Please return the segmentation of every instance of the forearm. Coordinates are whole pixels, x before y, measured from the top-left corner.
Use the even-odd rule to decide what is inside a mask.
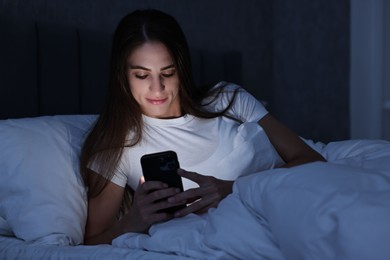
[[[107,244],[111,244],[113,239],[127,232],[130,232],[130,230],[126,229],[121,222],[122,221],[117,221],[109,228],[103,232],[95,235],[90,236],[89,237],[87,233],[84,238],[84,244],[87,245]]]
[[[135,220],[131,221],[132,217],[127,214],[122,218],[119,221],[115,221],[109,228],[102,232],[95,235],[88,235],[86,231],[84,239],[84,244],[86,245],[109,244],[111,244],[114,239],[123,234],[131,232],[137,233],[141,233],[145,232],[145,229],[141,230],[139,229],[142,227],[141,223],[137,223]]]
[[[313,152],[307,155],[303,155],[299,157],[295,158],[294,158],[287,163],[281,166],[281,167],[286,168],[304,164],[317,161],[321,161],[326,162],[326,159],[322,156],[316,152],[313,151]]]

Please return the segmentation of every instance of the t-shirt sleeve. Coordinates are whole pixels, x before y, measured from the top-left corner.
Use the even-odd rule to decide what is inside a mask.
[[[243,122],[257,122],[265,116],[268,112],[262,103],[258,100],[252,95],[243,88],[235,84],[222,82],[218,84],[213,88],[219,88],[223,87],[222,91],[218,94],[217,98],[207,105],[208,109],[214,111],[221,111],[226,108],[233,97],[236,90],[237,92],[234,101],[227,114]],[[209,99],[204,102],[207,102],[213,99],[209,97]]]
[[[110,181],[121,187],[125,187],[127,182],[127,178],[125,172],[126,166],[125,161],[121,160],[120,160],[119,164],[117,167],[117,169],[114,174],[111,180]],[[99,164],[100,163],[95,160],[88,165],[88,167],[89,169],[100,175]]]
[[[123,172],[119,171],[116,171],[111,180],[111,182],[112,182],[118,185],[118,186],[125,187],[127,183],[127,179]]]

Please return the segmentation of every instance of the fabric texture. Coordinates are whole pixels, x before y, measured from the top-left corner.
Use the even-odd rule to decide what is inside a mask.
[[[243,88],[236,84],[223,81],[221,81],[212,88],[212,90],[216,90],[223,89],[223,91],[219,93],[218,98],[215,98],[215,95],[205,99],[203,102],[206,106],[208,110],[215,111],[213,112],[221,111],[226,108],[229,104],[236,90],[238,91],[233,103],[228,112],[228,115],[238,119],[242,122],[257,122],[268,113],[262,102],[260,102],[252,95]]]
[[[15,236],[26,241],[38,244],[75,245],[82,243],[86,218],[87,203],[86,190],[80,175],[78,158],[83,141],[88,131],[97,118],[95,115],[71,115],[67,116],[49,116],[8,120],[0,121],[0,228],[0,235]],[[217,157],[219,163],[216,168],[224,172],[225,178],[234,179],[248,170],[241,166],[246,164],[231,164],[233,159],[245,152],[245,161],[253,168],[248,171],[252,173],[255,169],[272,167],[281,162],[275,151],[267,154],[261,161],[251,155],[255,151],[273,149],[263,130],[255,123],[246,123],[240,126],[235,122],[229,119],[221,118],[214,120],[204,120],[188,116],[173,120],[158,120],[145,117],[147,135],[146,142],[154,142],[159,145],[148,151],[139,152],[143,154],[162,149],[176,149],[166,144],[173,141],[165,136],[155,136],[153,132],[157,128],[171,131],[169,124],[184,132],[177,134],[170,132],[169,136],[175,138],[174,142],[182,145],[181,152],[201,144],[201,149],[189,151],[183,158],[183,153],[179,153],[183,168],[205,174],[219,174],[207,171],[210,167],[210,162],[215,163]],[[210,155],[203,152],[210,148],[208,144],[211,138],[208,131],[221,134],[216,138],[218,142],[212,150]],[[205,156],[201,158],[201,162],[206,161],[210,157],[215,159],[202,164],[202,168],[191,168],[199,162],[192,159],[194,153]],[[188,132],[197,133],[201,128],[203,134],[193,143],[185,143],[190,140]],[[253,120],[260,118],[267,112],[260,103],[260,109]],[[239,98],[246,104],[247,99],[255,99],[244,91],[240,92],[244,97]],[[134,162],[140,170],[140,164],[139,159]],[[219,147],[217,144],[229,144]],[[254,111],[247,109],[252,115]],[[234,174],[229,174],[229,170]],[[136,180],[138,185],[138,176]]]
[[[14,234],[15,236],[28,242],[63,245],[74,245],[82,243],[86,218],[87,201],[85,188],[79,173],[78,155],[86,132],[95,120],[96,116],[49,116],[45,117],[30,118],[0,121],[0,218],[0,232],[4,235]]]
[[[129,233],[120,236],[113,241],[113,246],[148,250],[204,259],[373,259],[387,259],[390,254],[388,243],[390,239],[390,226],[387,222],[390,218],[390,163],[387,164],[387,175],[374,169],[370,170],[347,165],[319,162],[294,167],[273,169],[239,178],[234,185],[233,193],[222,201],[218,208],[209,210],[208,214],[202,217],[191,215],[152,226],[149,235]],[[183,231],[191,227],[189,232]]]
[[[370,258],[383,259],[390,254],[387,244],[390,232],[388,222],[390,215],[389,203],[390,169],[390,142],[378,140],[349,140],[325,144],[304,140],[323,155],[331,163],[313,163],[287,169],[272,169],[240,178],[235,183],[233,193],[220,203],[219,207],[202,216],[192,215],[153,226],[148,235],[125,234],[114,241],[114,247],[132,248],[136,253],[140,250],[152,250],[163,254],[218,259],[234,258],[279,259],[291,257],[295,259],[311,259],[325,256],[330,259],[339,258],[362,259]],[[0,236],[14,236],[40,248],[41,245],[76,245],[82,243],[86,214],[86,192],[78,170],[78,155],[85,135],[96,120],[96,116],[54,116],[0,121]],[[242,135],[251,135],[262,129],[249,122],[236,129]],[[64,255],[81,256],[79,247],[60,247]],[[247,139],[239,137],[235,142],[242,143]],[[247,155],[236,164],[244,164]],[[232,162],[235,157],[225,157]],[[49,253],[58,250],[51,247]]]
[[[125,149],[118,170],[111,181],[123,187],[128,184],[135,190],[142,175],[140,159],[144,154],[160,152],[171,149],[177,153],[181,168],[185,170],[226,180],[234,180],[241,176],[282,165],[283,161],[273,147],[264,131],[257,123],[263,117],[268,113],[263,105],[245,90],[234,84],[227,84],[222,93],[212,102],[212,98],[206,102],[209,110],[220,111],[227,106],[233,95],[234,91],[238,89],[234,102],[228,113],[232,116],[241,120],[242,124],[234,120],[224,117],[209,119],[203,119],[188,115],[173,119],[159,119],[143,116],[144,126],[143,138],[141,142],[131,148]],[[183,178],[184,190],[199,186],[190,180]],[[219,83],[216,88],[224,86],[225,83]],[[239,157],[240,163],[236,163]],[[92,163],[91,169],[95,168]]]

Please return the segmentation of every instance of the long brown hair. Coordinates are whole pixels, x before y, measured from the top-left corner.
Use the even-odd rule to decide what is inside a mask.
[[[196,87],[193,82],[191,63],[189,50],[185,35],[177,22],[172,16],[157,10],[138,10],[127,15],[121,20],[115,32],[112,46],[110,80],[106,103],[95,124],[85,141],[81,152],[80,167],[85,183],[89,188],[89,196],[93,197],[98,195],[113,176],[123,152],[124,148],[136,145],[142,139],[142,112],[138,104],[131,94],[126,75],[126,60],[135,48],[148,41],[160,42],[166,46],[175,62],[180,82],[180,88],[179,92],[182,112],[204,118],[211,118],[224,115],[233,101],[223,111],[215,112],[207,111],[202,104],[202,100],[209,95],[217,96],[206,88]],[[94,168],[103,178],[89,178],[88,169],[91,163],[95,163]]]

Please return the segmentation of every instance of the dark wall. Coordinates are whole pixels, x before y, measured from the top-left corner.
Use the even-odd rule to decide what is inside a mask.
[[[135,9],[142,8],[156,8],[170,13],[180,22],[192,48],[206,48],[212,51],[227,50],[235,50],[241,53],[242,61],[242,73],[241,84],[258,98],[268,102],[268,108],[276,117],[303,137],[325,142],[349,138],[349,63],[349,0],[298,0],[294,1],[284,0],[216,0],[212,1],[206,0],[191,1],[191,0],[139,1],[119,0],[115,1],[105,0],[0,0],[0,15],[18,17],[81,27],[111,33],[122,16]]]
[[[349,38],[349,1],[293,0],[274,1],[273,30],[273,47],[272,64],[273,62],[272,93],[273,113],[283,120],[283,122],[304,136],[312,136],[321,140],[328,141],[338,139],[345,139],[349,137],[349,51],[350,47]]]

